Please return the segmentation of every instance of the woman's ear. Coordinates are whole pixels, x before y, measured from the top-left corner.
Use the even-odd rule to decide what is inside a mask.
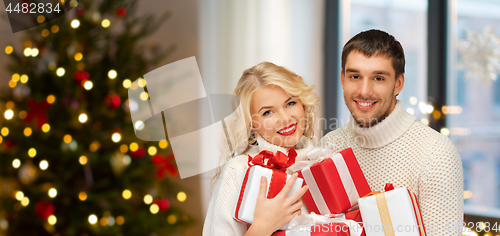
[[[257,132],[257,130],[254,125],[253,123],[249,124],[251,125],[251,131],[253,132]]]
[[[255,139],[257,134],[258,134],[258,132],[253,130],[253,128],[250,135],[251,140],[252,139]]]

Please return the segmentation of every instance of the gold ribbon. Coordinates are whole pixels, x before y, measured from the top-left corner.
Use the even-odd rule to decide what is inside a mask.
[[[361,197],[362,198],[374,195],[382,193],[379,191],[373,191]]]
[[[385,193],[375,194],[377,204],[379,211],[380,217],[383,225],[384,235],[387,236],[395,236],[394,230],[390,216],[389,211],[387,204],[386,198],[385,197]]]

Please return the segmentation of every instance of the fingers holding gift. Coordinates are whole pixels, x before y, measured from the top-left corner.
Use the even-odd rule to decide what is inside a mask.
[[[307,192],[309,188],[308,185],[304,185],[306,186],[301,187],[298,191],[289,197],[292,202],[295,202],[301,200],[302,196]]]
[[[258,199],[259,200],[263,201],[261,200],[268,198],[266,197],[267,187],[267,178],[265,176],[261,176],[261,181],[259,190]]]
[[[298,177],[297,178],[298,174],[296,173],[294,173],[286,183],[282,190],[275,196],[283,199],[286,198],[291,189],[293,188],[294,184]]]
[[[296,211],[300,211],[303,205],[303,202],[300,200],[296,202],[292,205],[291,205],[290,209],[292,213],[295,213]]]

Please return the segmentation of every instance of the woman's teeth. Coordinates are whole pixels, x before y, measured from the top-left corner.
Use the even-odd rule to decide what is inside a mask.
[[[278,131],[278,133],[285,133],[289,132],[294,129],[297,124],[295,124],[289,128],[284,130]]]

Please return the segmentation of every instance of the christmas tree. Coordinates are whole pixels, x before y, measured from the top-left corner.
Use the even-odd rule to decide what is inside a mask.
[[[170,205],[172,201],[184,201],[187,195],[174,183],[179,174],[167,139],[157,142],[143,142],[136,137],[132,126],[127,97],[127,90],[131,83],[151,70],[175,48],[142,47],[139,41],[154,32],[168,17],[168,13],[156,18],[152,16],[135,16],[137,0],[73,1],[68,3],[73,9],[57,19],[45,23],[43,15],[32,18],[40,25],[20,33],[26,35],[21,43],[13,43],[4,50],[12,58],[8,68],[12,75],[9,86],[0,93],[0,209],[0,235],[168,235],[177,234],[192,221],[182,210]]]

